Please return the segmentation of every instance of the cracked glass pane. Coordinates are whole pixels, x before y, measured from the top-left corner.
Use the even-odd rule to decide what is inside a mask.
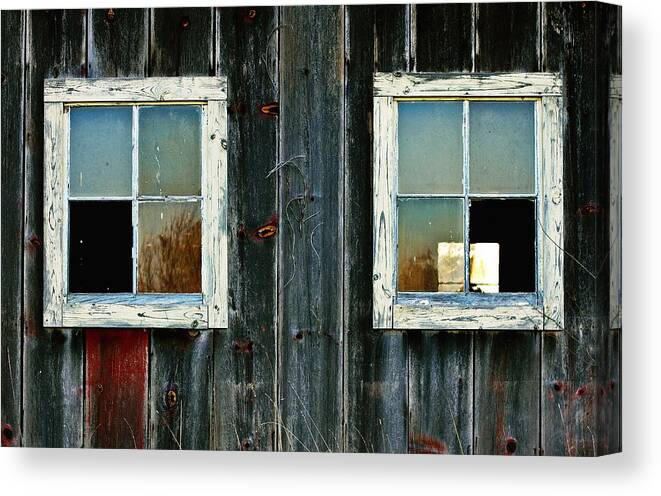
[[[459,101],[418,102],[399,102],[398,110],[398,193],[403,194],[448,193],[462,193],[463,189],[462,152],[463,154],[462,135],[463,103]]]
[[[132,134],[131,130],[132,120],[132,108],[128,107],[74,107],[70,109],[70,170],[69,175],[70,195],[76,197],[106,197],[131,196],[132,192]]]
[[[171,202],[157,201],[155,202],[140,202],[138,207],[139,219],[138,246],[138,292],[147,293],[201,293],[201,225],[200,202]]]
[[[201,125],[202,109],[196,105],[164,105],[160,106],[147,106],[139,108],[139,195],[144,196],[184,196],[201,194]]]

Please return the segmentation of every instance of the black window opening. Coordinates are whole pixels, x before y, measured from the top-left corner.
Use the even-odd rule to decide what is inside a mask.
[[[471,244],[471,269],[470,292],[487,292],[482,285],[497,284],[497,292],[505,293],[513,292],[533,293],[536,287],[535,226],[535,202],[530,200],[471,200],[470,206],[469,237]],[[478,267],[474,267],[477,249],[473,249],[474,246],[488,246],[497,257],[497,282],[495,278],[485,281],[479,280]]]
[[[133,284],[132,265],[132,206],[130,201],[71,201],[69,211],[70,228],[69,251],[69,291],[75,293],[106,293],[131,292]]]

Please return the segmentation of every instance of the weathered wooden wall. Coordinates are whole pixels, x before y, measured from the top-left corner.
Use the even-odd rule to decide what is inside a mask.
[[[621,329],[610,329],[609,197],[618,184],[609,178],[608,90],[611,74],[621,74],[620,34],[621,9],[603,3],[558,3],[142,9],[2,12],[2,445],[15,446],[112,447],[170,449],[287,450],[536,455],[596,455],[620,451],[620,371]],[[552,332],[378,331],[371,327],[371,131],[373,71],[561,72],[566,79],[565,170],[565,330]],[[43,78],[59,77],[170,76],[180,75],[227,75],[229,87],[229,188],[230,317],[228,330],[201,331],[44,329],[41,324],[42,244]]]

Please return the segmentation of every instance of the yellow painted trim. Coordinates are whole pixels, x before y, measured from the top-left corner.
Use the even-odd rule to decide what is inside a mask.
[[[524,101],[540,101],[542,97],[519,97],[477,96],[467,97],[457,96],[445,97],[441,96],[439,97],[395,97],[394,101],[511,101],[515,102]]]
[[[202,106],[207,105],[208,101],[196,101],[193,100],[189,101],[155,101],[133,102],[128,101],[126,102],[65,102],[64,107],[91,107],[114,106],[156,106],[192,105],[198,105]]]

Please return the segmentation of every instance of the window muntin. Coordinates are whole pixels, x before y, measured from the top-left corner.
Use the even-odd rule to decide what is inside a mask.
[[[167,105],[122,105],[69,107],[70,145],[69,172],[69,259],[67,263],[70,293],[201,293],[202,259],[202,211],[205,203],[202,194],[202,131],[204,123],[204,104]],[[130,253],[127,284],[127,249]],[[127,208],[130,213],[127,226]]]
[[[537,157],[535,108],[540,99],[452,99],[427,100],[403,99],[398,100],[397,215],[397,293],[461,293],[474,298],[479,293],[537,293],[536,263],[537,253],[535,220],[537,216]],[[522,225],[520,229],[512,228],[511,222]]]

